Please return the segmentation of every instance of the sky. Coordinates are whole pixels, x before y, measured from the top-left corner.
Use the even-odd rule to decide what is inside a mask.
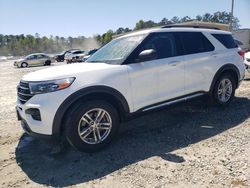
[[[219,11],[231,11],[231,0],[0,0],[0,34],[33,34],[38,33],[42,36],[47,36],[54,35],[67,37],[70,36],[74,37],[79,36],[83,36],[90,37],[96,34],[102,34],[110,29],[115,30],[121,27],[135,28],[135,23],[141,19],[146,20],[151,20],[158,22],[163,18],[171,19],[174,16],[182,17],[187,16],[194,18],[197,14],[212,13]],[[239,17],[241,28],[250,28],[250,0],[235,0],[234,16]]]

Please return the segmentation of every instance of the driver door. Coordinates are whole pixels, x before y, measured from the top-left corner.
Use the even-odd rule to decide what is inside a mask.
[[[173,33],[168,32],[166,33],[160,32],[162,33],[155,33],[150,36],[141,47],[140,46],[138,52],[135,56],[133,63],[128,65],[128,69],[132,92],[134,107],[134,111],[141,109],[145,110],[145,111],[155,105],[170,99],[180,96],[184,94],[184,77],[185,69],[183,64],[183,57],[178,55],[178,48],[176,42],[176,38]],[[141,60],[138,58],[140,53],[146,50],[149,50],[152,49],[156,52],[156,56],[152,59],[147,59]]]
[[[37,60],[37,55],[33,55],[29,57],[28,62],[29,65],[35,65]]]

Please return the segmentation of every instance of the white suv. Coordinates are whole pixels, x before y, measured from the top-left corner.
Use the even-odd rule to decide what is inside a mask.
[[[128,34],[115,39],[100,49],[83,64],[77,64],[65,65],[41,70],[25,75],[20,82],[18,86],[17,114],[23,128],[28,134],[39,137],[66,138],[69,143],[79,150],[84,151],[96,151],[107,145],[117,134],[120,123],[133,115],[151,110],[207,94],[212,98],[215,103],[222,105],[228,104],[234,96],[235,91],[244,77],[245,68],[243,62],[242,52],[232,38],[231,33],[213,29],[167,27],[141,31]]]
[[[65,55],[64,59],[65,59],[67,63],[77,62],[79,58],[80,59],[85,55],[85,51],[79,50],[74,50],[76,51],[67,52]]]

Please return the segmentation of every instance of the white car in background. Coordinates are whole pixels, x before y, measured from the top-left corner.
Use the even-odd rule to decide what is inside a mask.
[[[84,62],[95,53],[98,49],[91,49],[93,50],[86,51],[84,54],[84,55],[80,60],[80,62]]]
[[[7,59],[8,58],[4,56],[0,56],[0,61],[6,61]]]
[[[86,54],[84,53],[85,51],[80,50],[76,50],[74,51],[73,51],[66,53],[64,59],[65,59],[67,63],[71,63],[76,62],[80,59]]]
[[[246,51],[244,58],[244,62],[246,69],[246,77],[249,78],[250,78],[250,51],[248,51],[247,53]]]

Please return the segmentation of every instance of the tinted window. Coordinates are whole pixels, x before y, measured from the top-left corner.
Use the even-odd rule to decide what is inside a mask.
[[[213,51],[214,50],[214,46],[211,43],[202,33],[198,32],[178,32],[179,37],[180,37],[183,48],[183,50],[182,54],[184,55],[198,53]]]
[[[142,48],[139,52],[149,49],[153,49],[155,50],[157,55],[157,59],[172,57],[178,55],[176,54],[176,50],[175,35],[174,37],[173,33],[158,33],[156,34],[155,34],[144,44]]]
[[[235,41],[231,35],[229,34],[212,34],[216,39],[222,43],[225,47],[229,49],[232,48],[236,48],[238,47]]]
[[[37,57],[37,55],[30,55],[32,56],[28,56],[27,59],[32,60],[32,59],[36,59]]]
[[[36,56],[38,57],[36,58],[45,58],[47,56],[40,54]]]
[[[77,51],[73,52],[73,54],[81,54],[83,52],[81,51]]]

